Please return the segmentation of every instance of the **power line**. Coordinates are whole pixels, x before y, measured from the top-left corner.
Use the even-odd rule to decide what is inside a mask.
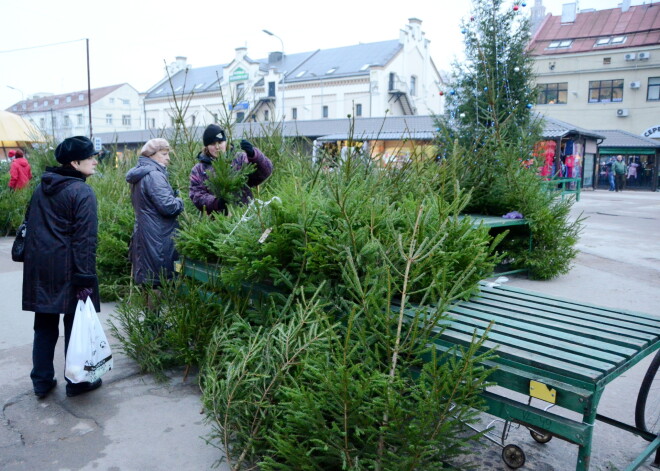
[[[14,49],[10,50],[0,51],[0,54],[16,52],[28,50],[41,48],[55,46],[72,43],[85,40],[85,38],[82,38],[82,39],[53,43],[22,48]]]

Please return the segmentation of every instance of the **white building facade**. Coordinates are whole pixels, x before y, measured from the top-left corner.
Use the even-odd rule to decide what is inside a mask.
[[[90,109],[87,90],[55,95],[45,93],[35,95],[11,106],[6,110],[20,115],[34,124],[45,134],[53,137],[57,142],[69,137],[79,135],[90,136]],[[142,100],[138,91],[129,84],[125,83],[99,88],[91,89],[91,119],[92,133],[113,132],[144,129]]]
[[[168,67],[169,77],[165,77],[144,94],[144,114],[147,128],[171,127],[182,115],[187,125],[201,125],[228,120],[232,122],[253,121],[257,122],[344,118],[348,115],[359,117],[373,117],[440,114],[444,105],[439,92],[442,87],[440,75],[430,56],[429,43],[421,28],[421,20],[412,17],[395,40],[292,54],[271,53],[267,59],[254,60],[249,57],[245,47],[237,48],[235,56],[229,63],[215,66],[191,68],[182,57]]]

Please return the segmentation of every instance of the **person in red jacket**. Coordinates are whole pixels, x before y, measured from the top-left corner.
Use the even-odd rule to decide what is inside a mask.
[[[15,157],[10,166],[10,176],[9,187],[14,190],[21,189],[28,185],[29,182],[32,177],[31,168],[29,163],[25,157],[23,151],[19,149],[15,151]]]

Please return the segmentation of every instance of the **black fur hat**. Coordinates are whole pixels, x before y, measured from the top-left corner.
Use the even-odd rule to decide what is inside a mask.
[[[60,164],[65,165],[69,164],[74,161],[78,161],[87,159],[99,153],[94,149],[94,145],[92,141],[86,137],[82,136],[76,136],[67,138],[58,145],[55,151],[55,155],[56,159]]]
[[[226,136],[224,130],[215,124],[210,124],[205,130],[203,134],[203,143],[205,147],[216,142],[226,141]]]

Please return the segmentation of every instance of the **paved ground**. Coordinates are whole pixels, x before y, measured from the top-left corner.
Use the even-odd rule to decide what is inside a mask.
[[[0,400],[3,409],[0,419],[0,471],[32,471],[99,470],[103,471],[208,470],[220,456],[220,451],[206,444],[202,438],[209,430],[200,413],[199,391],[193,380],[184,384],[178,373],[168,385],[155,383],[151,377],[141,375],[133,363],[115,352],[115,368],[104,377],[104,386],[96,392],[74,398],[66,398],[62,384],[46,400],[38,401],[32,393],[29,373],[31,366],[32,314],[20,312],[21,264],[11,263],[9,254],[11,239],[0,238]],[[585,192],[573,212],[576,217],[581,213],[588,217],[579,246],[581,252],[570,273],[550,282],[536,282],[521,278],[510,278],[511,285],[554,294],[577,300],[660,315],[660,193]],[[591,470],[622,470],[646,446],[643,440],[598,422],[595,431]],[[577,447],[555,439],[545,445],[538,445],[523,428],[511,432],[508,442],[520,445],[528,455],[524,470],[569,471],[575,468]],[[606,389],[599,412],[623,421],[632,421],[634,400],[647,360],[626,373]],[[474,453],[475,470],[504,470],[499,447],[486,443]],[[58,345],[56,371],[63,371],[62,340]],[[106,321],[114,306],[105,303],[101,318]]]

